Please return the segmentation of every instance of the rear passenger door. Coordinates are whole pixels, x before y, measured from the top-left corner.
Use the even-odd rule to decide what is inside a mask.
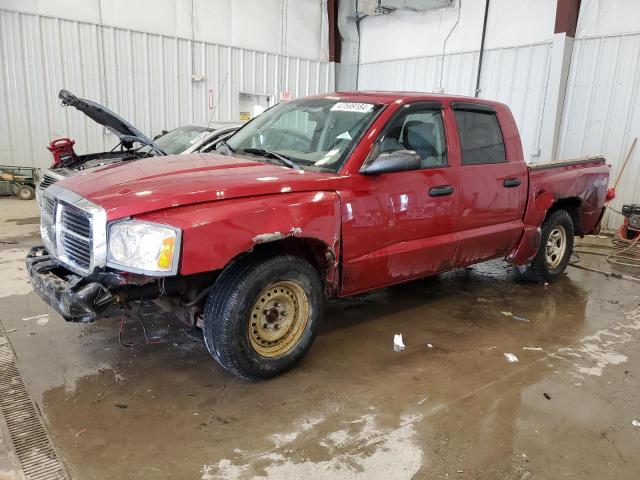
[[[458,217],[458,248],[455,258],[455,266],[466,265],[503,255],[520,237],[523,227],[522,219],[526,200],[527,180],[527,168],[522,158],[514,158],[514,151],[507,151],[500,121],[500,115],[492,107],[474,103],[453,102],[452,106],[456,122],[461,151],[460,184],[460,199]]]

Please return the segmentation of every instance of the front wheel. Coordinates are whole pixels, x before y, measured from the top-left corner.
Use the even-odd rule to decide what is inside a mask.
[[[288,370],[300,360],[311,346],[323,311],[323,285],[317,271],[305,260],[288,254],[259,260],[248,258],[230,266],[222,272],[209,296],[204,312],[204,340],[210,353],[220,365],[233,374],[248,380],[259,380],[274,377]]]
[[[574,235],[574,230],[573,221],[567,210],[557,210],[550,215],[543,223],[541,231],[541,242],[537,253],[531,264],[527,268],[525,272],[525,277],[530,280],[539,283],[550,283],[555,282],[564,271],[569,263],[571,255],[573,251]]]

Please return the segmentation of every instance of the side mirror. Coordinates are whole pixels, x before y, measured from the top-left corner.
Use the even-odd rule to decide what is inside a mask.
[[[421,168],[421,160],[418,154],[412,150],[395,150],[381,153],[371,161],[361,167],[360,173],[364,175],[375,175],[385,173],[418,170]]]
[[[161,133],[153,137],[153,139],[154,141],[159,138],[163,136],[168,133],[168,131],[163,129]]]

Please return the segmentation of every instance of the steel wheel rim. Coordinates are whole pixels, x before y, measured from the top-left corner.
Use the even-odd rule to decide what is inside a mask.
[[[557,225],[551,231],[547,239],[545,254],[545,259],[547,266],[551,269],[555,269],[562,263],[567,246],[567,239],[566,230],[561,225]]]
[[[259,355],[269,358],[279,357],[288,353],[295,347],[302,336],[309,320],[309,303],[307,295],[302,285],[295,281],[288,280],[273,284],[264,289],[258,296],[250,312],[248,322],[249,339],[252,347]]]

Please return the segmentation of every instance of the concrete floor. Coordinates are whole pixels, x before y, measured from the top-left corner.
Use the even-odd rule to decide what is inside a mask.
[[[1,238],[18,244],[0,244],[0,320],[11,341],[27,388],[43,413],[52,438],[74,479],[170,478],[209,479],[261,478],[284,479],[395,479],[428,478],[549,479],[553,478],[636,479],[640,470],[640,428],[631,424],[640,417],[640,290],[637,284],[571,268],[564,279],[549,287],[516,283],[513,270],[500,261],[330,304],[324,325],[311,351],[298,368],[275,380],[252,385],[228,376],[215,365],[203,346],[182,334],[180,323],[145,306],[142,317],[150,336],[157,336],[162,342],[146,344],[137,318],[124,323],[123,341],[135,343],[130,349],[119,344],[119,318],[88,325],[68,324],[52,312],[48,322],[23,319],[51,312],[27,285],[22,259],[28,246],[38,242],[35,204],[2,198],[0,202]],[[395,353],[391,342],[401,332],[407,349]],[[520,361],[509,363],[504,353],[513,353]]]

